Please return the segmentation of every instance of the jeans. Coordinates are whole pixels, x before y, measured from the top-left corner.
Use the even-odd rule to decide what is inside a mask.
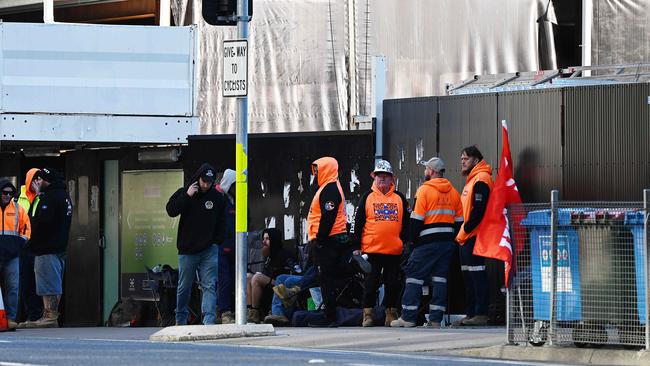
[[[472,317],[476,315],[488,315],[489,295],[488,281],[484,257],[477,256],[472,253],[476,242],[476,236],[468,240],[464,245],[460,247],[460,258],[461,268],[465,289],[466,313],[467,317]]]
[[[387,308],[396,308],[398,303],[400,288],[399,278],[400,270],[401,255],[392,255],[376,253],[368,253],[368,261],[372,267],[371,273],[366,276],[364,284],[363,303],[363,308],[373,308],[377,300],[377,293],[380,283],[380,279],[383,279],[385,291],[384,300],[384,306]]]
[[[234,293],[235,263],[234,250],[230,253],[219,253],[218,280],[218,307],[221,313],[228,311],[232,311],[232,304]]]
[[[4,298],[4,304],[6,311],[6,315],[8,319],[16,320],[18,302],[19,282],[19,258],[16,257],[12,259],[0,259],[0,271],[4,278],[4,286],[1,287],[6,295]]]
[[[36,294],[35,272],[34,271],[35,255],[28,253],[24,253],[19,257],[20,277],[20,297],[22,301],[22,308],[24,311],[25,320],[32,321],[38,320],[41,316],[43,311],[43,303],[41,297]]]
[[[409,322],[415,322],[417,317],[417,312],[421,297],[423,285],[433,281],[433,289],[429,309],[429,321],[441,323],[443,315],[446,310],[447,298],[447,279],[450,265],[450,261],[453,250],[454,242],[450,241],[441,241],[422,244],[414,248],[407,262],[404,267],[406,278],[405,290],[402,299],[402,319]]]
[[[196,277],[196,271],[199,270],[200,284],[202,295],[201,309],[203,320],[203,324],[216,324],[216,286],[218,266],[218,246],[213,244],[201,252],[195,254],[185,255],[179,255],[179,276],[177,292],[176,321],[176,325],[186,325],[189,312],[188,309],[193,284]]]
[[[62,295],[62,285],[65,266],[65,253],[59,253],[57,254],[49,254],[36,256],[35,259],[34,267],[36,282],[36,292],[38,296],[58,295]]]
[[[278,276],[275,281],[276,286],[282,284],[284,284],[286,288],[290,288],[294,286],[298,286],[302,289],[308,288],[315,284],[318,273],[315,267],[311,265],[302,276],[296,275],[282,274]],[[290,319],[295,309],[295,305],[289,308],[284,307],[282,302],[275,293],[272,300],[272,315],[283,315]]]

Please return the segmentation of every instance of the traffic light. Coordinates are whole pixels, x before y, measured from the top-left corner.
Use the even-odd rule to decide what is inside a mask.
[[[236,17],[237,13],[237,0],[202,0],[202,15],[204,19],[208,24],[216,26],[237,26],[237,21]],[[252,18],[253,12],[253,0],[248,0],[248,16]]]

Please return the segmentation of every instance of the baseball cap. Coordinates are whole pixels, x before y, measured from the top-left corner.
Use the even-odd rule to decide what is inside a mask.
[[[427,160],[420,161],[420,165],[422,165],[426,167],[428,167],[434,171],[441,173],[445,172],[444,163],[440,158],[436,157],[432,157],[431,159]]]
[[[61,178],[60,174],[55,170],[51,168],[44,168],[39,171],[39,172],[35,173],[44,180],[51,183],[52,182],[56,180]]]
[[[382,172],[387,173],[393,175],[393,170],[391,165],[388,161],[384,160],[377,160],[375,164],[375,168],[371,174],[371,177],[374,178],[376,174]]]
[[[210,183],[214,182],[216,177],[215,173],[213,169],[206,169],[201,175],[200,177],[205,181],[209,183]]]

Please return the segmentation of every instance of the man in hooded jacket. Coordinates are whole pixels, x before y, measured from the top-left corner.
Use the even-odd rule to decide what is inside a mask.
[[[312,172],[319,187],[312,201],[308,215],[307,223],[308,227],[308,239],[313,242],[315,264],[318,266],[319,276],[326,318],[321,322],[311,322],[309,326],[320,327],[336,327],[336,288],[340,287],[350,272],[348,261],[352,253],[352,248],[347,233],[347,218],[345,210],[345,199],[343,190],[338,179],[338,161],[331,157],[323,157],[312,162]]]
[[[72,202],[66,190],[66,186],[63,177],[52,168],[44,168],[36,174],[42,178],[40,200],[31,221],[32,227],[32,236],[26,248],[35,255],[34,269],[36,281],[36,293],[43,298],[43,316],[35,322],[25,322],[25,328],[43,328],[58,327],[58,307],[63,289],[63,277],[73,210]]]
[[[35,256],[26,249],[22,250],[19,260],[20,274],[20,298],[24,312],[25,320],[33,322],[41,318],[43,310],[42,305],[42,300],[36,293],[36,289],[34,267]],[[35,210],[39,202],[39,195],[42,179],[37,173],[41,170],[32,167],[26,174],[25,184],[22,186],[18,203],[24,208],[31,220],[34,215]],[[26,324],[20,323],[19,328],[23,327]]]
[[[489,196],[494,184],[491,177],[492,169],[483,159],[483,155],[476,146],[470,146],[463,149],[461,155],[461,172],[467,179],[461,197],[463,208],[464,223],[455,240],[461,245],[460,252],[460,260],[465,288],[465,297],[467,308],[466,317],[454,323],[454,325],[481,326],[488,323],[489,288],[484,258],[473,254],[476,238],[487,207]]]
[[[189,312],[188,308],[192,287],[195,277],[195,271],[199,271],[202,299],[201,308],[203,324],[216,324],[216,288],[218,265],[218,245],[223,241],[224,227],[224,210],[225,204],[223,195],[214,189],[214,183],[216,176],[214,168],[205,162],[192,177],[188,186],[179,188],[170,198],[166,206],[167,213],[171,217],[180,216],[177,238],[177,247],[179,255],[179,277],[177,291],[176,325],[187,325]]]
[[[31,232],[30,222],[26,212],[14,199],[16,193],[16,189],[10,181],[6,179],[0,179],[0,251],[0,277],[4,278],[3,288],[6,294],[5,300],[9,329],[14,329],[18,326],[15,321],[17,312],[19,285],[19,255],[30,236]]]

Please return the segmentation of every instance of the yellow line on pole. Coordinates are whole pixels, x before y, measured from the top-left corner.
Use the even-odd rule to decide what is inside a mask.
[[[236,211],[236,232],[247,232],[247,217],[248,197],[247,166],[247,153],[244,149],[243,144],[236,144],[236,203],[235,207]]]

